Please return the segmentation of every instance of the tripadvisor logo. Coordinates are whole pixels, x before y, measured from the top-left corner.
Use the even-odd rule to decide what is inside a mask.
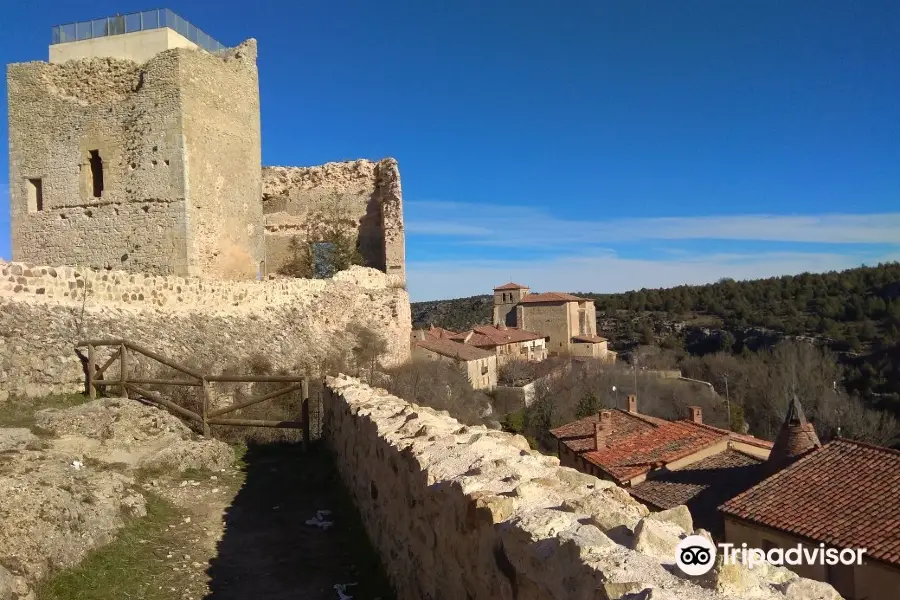
[[[788,548],[773,548],[767,551],[757,548],[748,548],[745,543],[738,547],[733,544],[727,543],[716,545],[707,538],[697,535],[684,537],[676,548],[676,564],[685,574],[693,576],[703,575],[712,569],[717,555],[722,554],[723,564],[742,564],[751,569],[765,563],[777,566],[818,565],[824,566],[847,565],[862,565],[866,549],[843,548],[845,549],[827,548],[824,543],[816,547],[799,545]]]
[[[707,538],[697,535],[690,535],[681,540],[676,549],[676,564],[685,574],[693,576],[703,575],[712,569],[717,553],[716,546]]]

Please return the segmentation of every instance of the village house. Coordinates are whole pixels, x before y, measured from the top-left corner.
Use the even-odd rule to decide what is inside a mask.
[[[722,519],[717,509],[721,503],[754,485],[762,478],[762,468],[772,449],[772,443],[747,435],[738,434],[703,423],[702,410],[695,406],[689,407],[688,419],[670,421],[638,413],[636,396],[628,395],[628,410],[609,409],[551,430],[551,434],[557,439],[557,450],[561,464],[618,484],[651,509],[662,511],[685,503],[697,525],[720,537],[723,531]]]
[[[592,300],[578,297],[567,293],[551,292],[532,294],[527,286],[511,282],[494,289],[493,324],[498,327],[503,325],[533,332],[546,337],[549,356],[564,355],[591,357],[615,363],[616,353],[608,349],[607,339],[597,335],[596,326],[596,309]]]
[[[438,330],[417,330],[413,332],[411,343],[411,355],[414,360],[438,360],[452,363],[456,365],[466,374],[474,389],[485,390],[493,390],[497,385],[498,372],[497,365],[497,357],[495,353],[473,346],[457,342],[444,337],[448,332],[439,328],[433,328]]]
[[[777,470],[775,474],[721,505],[727,542],[766,550],[795,548],[799,545],[808,548],[865,549],[862,565],[803,565],[788,566],[800,576],[828,582],[847,600],[893,600],[900,597],[900,452],[885,448],[840,438],[822,446],[798,402],[794,401],[773,449],[768,471]]]
[[[546,336],[502,324],[477,326],[470,330],[464,332],[452,334],[449,339],[465,344],[477,347],[495,353],[497,357],[498,367],[512,360],[541,361],[547,358]]]

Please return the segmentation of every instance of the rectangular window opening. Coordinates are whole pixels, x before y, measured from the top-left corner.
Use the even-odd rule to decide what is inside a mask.
[[[103,161],[99,154],[99,150],[90,150],[90,164],[92,179],[92,193],[93,197],[98,198],[102,197],[102,192],[104,188],[103,165]]]
[[[332,277],[337,270],[335,263],[335,245],[330,242],[313,242],[311,246],[313,262],[313,277],[322,279]]]
[[[27,179],[27,208],[30,213],[43,211],[43,202],[42,179],[40,178]]]

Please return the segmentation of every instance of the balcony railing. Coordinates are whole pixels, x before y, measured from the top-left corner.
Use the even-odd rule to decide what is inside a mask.
[[[170,28],[209,52],[217,52],[225,49],[225,46],[169,9],[157,9],[56,26],[52,28],[52,44],[57,44],[161,28]]]

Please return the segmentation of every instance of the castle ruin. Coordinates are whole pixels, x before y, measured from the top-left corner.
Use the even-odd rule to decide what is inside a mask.
[[[49,62],[28,62],[7,66],[10,149],[10,195],[13,260],[48,265],[76,264],[88,268],[223,279],[250,279],[277,272],[289,258],[288,243],[318,243],[323,223],[332,223],[354,238],[364,266],[377,268],[401,282],[405,279],[401,189],[397,162],[389,158],[376,163],[364,160],[307,167],[262,167],[257,45],[253,38],[229,50],[170,11],[156,10],[54,28]]]

